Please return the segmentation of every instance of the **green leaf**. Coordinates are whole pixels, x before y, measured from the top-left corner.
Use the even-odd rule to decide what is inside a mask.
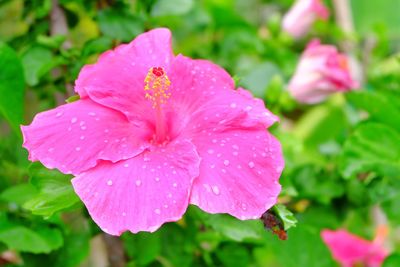
[[[120,10],[112,9],[108,9],[100,12],[98,16],[98,20],[101,32],[106,36],[114,39],[126,42],[130,41],[144,30],[144,28],[142,20],[132,15]]]
[[[123,235],[123,238],[125,249],[130,258],[134,259],[135,263],[141,266],[147,265],[154,261],[161,251],[161,245],[160,232],[152,233],[140,232],[140,233],[133,235],[130,233]]]
[[[63,243],[63,239],[61,233],[58,229],[54,229],[43,226],[37,229],[30,229],[23,226],[15,225],[10,225],[6,226],[2,225],[0,228],[0,241],[6,244],[8,248],[23,252],[38,253],[48,253],[52,251],[61,247]]]
[[[265,232],[265,230],[262,224],[261,220],[248,220],[244,221],[240,220],[228,215],[222,214],[209,214],[205,219],[205,223],[224,236],[232,240],[240,242],[245,241],[259,241],[262,237]]]
[[[395,253],[386,258],[382,266],[383,267],[396,267],[400,266],[400,253]]]
[[[320,148],[319,146],[339,139],[343,133],[343,129],[345,128],[347,123],[343,108],[335,103],[329,103],[314,107],[310,109],[298,120],[293,133],[302,140],[303,140],[307,148]]]
[[[157,0],[157,1],[153,6],[151,13],[151,15],[155,17],[162,16],[167,16],[171,15],[173,16],[182,15],[188,13],[192,8],[194,4],[194,0]]]
[[[254,256],[257,262],[257,266],[268,266],[297,267],[301,266],[314,267],[330,267],[337,266],[333,261],[327,246],[323,242],[320,236],[321,230],[327,228],[336,228],[340,225],[336,214],[337,210],[326,206],[320,206],[312,205],[304,213],[298,214],[299,226],[288,229],[288,238],[284,242],[274,235],[266,235],[262,246],[258,248],[254,249]]]
[[[291,228],[291,227],[295,227],[297,223],[297,220],[293,213],[289,210],[288,210],[286,206],[279,204],[278,204],[274,206],[273,209],[276,214],[281,220],[283,224],[284,228],[285,231]]]
[[[248,71],[248,73],[243,76],[240,83],[243,87],[251,91],[255,96],[263,98],[266,94],[266,90],[270,82],[274,76],[280,76],[280,71],[277,66],[273,63],[269,62],[264,62],[255,66]]]
[[[37,38],[37,42],[41,45],[51,48],[57,49],[61,47],[61,46],[64,42],[66,40],[66,36],[62,35],[47,36],[45,35],[39,35]]]
[[[80,96],[78,95],[74,95],[70,96],[68,99],[64,100],[67,102],[65,103],[71,103],[79,100],[80,98]]]
[[[28,85],[33,86],[37,85],[42,77],[53,67],[55,63],[53,60],[53,56],[51,50],[41,46],[34,46],[27,50],[22,57],[23,66],[24,68],[25,78]]]
[[[161,254],[163,257],[163,266],[173,266],[186,267],[193,266],[194,242],[194,234],[190,234],[176,224],[165,224],[159,231],[161,234]]]
[[[52,267],[73,267],[80,266],[80,264],[89,254],[91,234],[90,230],[88,226],[87,220],[84,215],[80,212],[67,213],[63,214],[63,221],[65,222],[64,231],[64,246],[57,252],[55,261]]]
[[[400,131],[400,109],[396,106],[395,101],[399,101],[400,99],[394,97],[389,95],[386,95],[382,92],[376,92],[363,90],[361,91],[354,91],[347,94],[347,97],[351,103],[357,107],[357,108],[362,109],[369,113],[371,119],[375,121],[381,122],[390,126],[399,131]]]
[[[14,186],[10,187],[5,190],[0,194],[0,198],[8,202],[13,202],[19,204],[17,205],[22,205],[27,201],[37,194],[37,192],[36,188],[32,185],[28,183],[26,184],[21,184]]]
[[[0,66],[2,66],[0,73],[0,112],[10,124],[15,132],[17,132],[20,136],[20,131],[19,126],[23,120],[24,88],[25,90],[24,81],[24,76],[22,65],[17,55],[14,50],[5,44],[0,42]]]
[[[68,175],[64,175],[56,170],[48,170],[38,163],[33,163],[29,169],[30,177],[30,182],[38,189],[39,193],[32,199],[25,203],[24,207],[32,211],[33,214],[48,217],[54,214],[54,213],[68,208],[79,202],[79,198],[75,194],[70,181],[72,176]]]
[[[112,46],[112,39],[108,37],[104,36],[103,37],[97,38],[89,41],[85,43],[84,47],[82,50],[82,56],[85,57],[89,56],[93,54],[97,54],[105,51],[111,48]]]
[[[333,199],[341,196],[344,192],[344,187],[339,176],[339,175],[328,173],[318,168],[311,164],[307,164],[305,165],[301,165],[295,168],[288,174],[300,198],[312,199],[324,204],[329,204]]]
[[[354,16],[355,24],[358,33],[364,34],[370,32],[371,32],[372,27],[379,25],[385,25],[391,34],[395,36],[399,36],[398,28],[400,27],[400,18],[398,15],[398,0],[385,0],[373,1],[357,0],[348,1],[351,5]]]
[[[384,175],[393,176],[399,176],[400,170],[400,134],[390,127],[383,124],[375,123],[370,123],[359,125],[345,143],[340,161],[340,165],[341,171],[344,177],[350,177],[359,173],[374,172]]]
[[[217,255],[218,259],[222,262],[222,266],[231,267],[249,266],[250,258],[250,257],[249,253],[245,247],[235,243],[233,244],[229,244],[217,250]]]

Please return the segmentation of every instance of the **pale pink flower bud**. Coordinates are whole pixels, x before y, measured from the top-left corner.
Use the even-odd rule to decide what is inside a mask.
[[[295,73],[288,85],[288,88],[292,96],[299,102],[310,104],[320,102],[326,98],[329,95],[336,92],[343,92],[358,87],[358,82],[353,79],[350,70],[347,56],[338,52],[337,48],[332,45],[321,45],[319,40],[313,40],[308,45],[301,57]]]
[[[297,0],[296,2],[284,17],[283,20],[283,29],[288,33],[295,38],[299,38],[308,32],[311,26],[316,19],[321,19],[326,20],[329,16],[329,12],[327,8],[321,2],[321,0]]]

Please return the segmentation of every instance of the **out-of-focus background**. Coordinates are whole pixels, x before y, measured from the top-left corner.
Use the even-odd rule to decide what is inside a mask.
[[[320,230],[343,228],[367,240],[373,240],[377,225],[384,225],[389,232],[384,239],[383,245],[390,255],[382,266],[400,266],[400,75],[400,4],[398,0],[373,0],[324,1],[331,14],[327,21],[317,20],[303,37],[295,39],[282,30],[282,18],[293,4],[293,0],[148,0],[144,1],[126,0],[0,0],[0,266],[52,266],[56,267],[149,266],[233,266],[310,267],[338,266],[321,237]],[[39,162],[31,165],[23,148],[19,124],[30,124],[35,114],[62,104],[73,95],[74,81],[83,65],[96,62],[100,53],[133,39],[140,33],[159,26],[171,28],[174,51],[195,58],[209,59],[222,66],[234,77],[237,84],[252,91],[258,97],[264,99],[267,107],[281,118],[280,124],[273,126],[272,131],[282,143],[286,164],[281,180],[283,188],[279,202],[273,213],[287,231],[287,240],[281,240],[276,229],[265,228],[261,221],[240,221],[226,215],[209,215],[192,206],[180,222],[166,224],[154,233],[125,234],[118,238],[106,235],[95,225],[71,187],[70,177],[55,170],[46,170]],[[319,104],[311,105],[297,103],[288,92],[287,85],[294,73],[302,52],[311,38],[318,38],[324,43],[335,45],[353,59],[362,89],[346,94],[335,94]],[[343,3],[350,13],[342,12]]]

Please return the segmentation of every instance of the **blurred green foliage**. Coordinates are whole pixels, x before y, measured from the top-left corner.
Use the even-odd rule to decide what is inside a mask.
[[[73,191],[69,176],[45,168],[38,163],[29,165],[26,152],[21,146],[20,123],[28,124],[37,113],[64,103],[73,96],[73,83],[83,65],[95,62],[99,54],[133,38],[143,31],[161,26],[170,28],[173,32],[175,53],[181,53],[194,58],[205,58],[223,66],[235,77],[237,85],[250,89],[257,96],[264,99],[268,108],[281,117],[281,123],[272,129],[283,144],[286,166],[281,181],[283,188],[279,205],[273,209],[288,231],[288,239],[284,241],[265,229],[260,220],[240,221],[226,215],[209,215],[192,206],[181,221],[167,224],[155,233],[124,234],[119,240],[127,266],[249,266],[312,267],[337,266],[320,237],[320,229],[342,227],[372,240],[375,222],[371,210],[378,208],[384,212],[393,233],[387,238],[393,253],[383,266],[399,266],[400,180],[400,26],[397,0],[368,1],[351,0],[356,30],[351,36],[341,31],[332,17],[326,22],[318,22],[306,38],[295,41],[280,30],[281,17],[294,1],[288,0],[142,0],[58,0],[1,0],[0,7],[0,257],[11,250],[16,259],[6,266],[55,266],[60,267],[95,266],[100,253],[107,257],[107,243]],[[327,43],[339,44],[349,40],[355,44],[354,53],[361,61],[365,75],[365,83],[362,90],[344,95],[335,95],[320,105],[306,106],[297,104],[285,89],[307,40],[316,35]]]

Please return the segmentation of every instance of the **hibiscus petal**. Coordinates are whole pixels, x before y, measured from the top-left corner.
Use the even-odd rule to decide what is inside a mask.
[[[240,127],[258,127],[262,125],[265,127],[269,127],[279,119],[267,109],[261,99],[254,98],[250,92],[241,88],[234,90],[234,83],[232,79],[226,71],[214,64],[205,60],[195,60],[182,56],[177,56],[171,68],[171,105],[181,117],[179,128],[183,135],[190,136],[199,132],[220,127],[226,127],[229,123],[233,128]]]
[[[122,112],[130,118],[139,116],[145,117],[151,109],[151,104],[145,99],[144,84],[144,80],[148,72],[151,67],[162,67],[168,72],[171,61],[174,57],[171,46],[171,34],[169,30],[160,28],[142,34],[135,38],[131,43],[118,46],[115,50],[111,50],[106,52],[101,55],[97,63],[90,65],[86,65],[81,71],[75,85],[75,90],[82,97],[89,97],[96,102],[115,109]]]
[[[202,136],[198,136],[192,141],[198,149],[199,154],[202,159],[199,178],[194,181],[190,202],[210,213],[228,213],[240,219],[252,219],[259,218],[268,209],[275,204],[281,188],[278,182],[284,164],[280,144],[273,136],[264,129],[250,131],[242,130],[227,131],[222,133],[210,132]]]
[[[333,258],[339,262],[344,266],[353,266],[357,263],[363,263],[367,266],[380,266],[385,259],[388,253],[381,244],[372,241],[366,240],[347,231],[348,230],[341,229],[334,231],[325,229],[321,232],[321,236],[323,240],[329,248],[332,254]]]
[[[165,147],[153,147],[151,151],[147,151],[134,158],[113,164],[108,162],[104,162],[73,179],[72,182],[75,190],[85,204],[94,221],[106,232],[113,235],[118,235],[127,230],[135,233],[141,231],[156,231],[163,223],[180,219],[187,207],[191,186],[194,178],[198,176],[200,159],[193,144],[188,141],[181,141],[169,144]]]
[[[72,173],[76,174],[91,167],[95,166],[99,159],[115,161],[132,157],[142,152],[149,144],[146,142],[148,134],[146,127],[138,123],[137,124],[129,123],[127,119],[120,113],[97,104],[90,100],[86,99],[63,105],[51,110],[37,114],[30,126],[21,126],[21,128],[24,138],[24,142],[23,146],[30,152],[29,159],[32,161],[40,160],[47,168],[56,168],[65,173]]]

